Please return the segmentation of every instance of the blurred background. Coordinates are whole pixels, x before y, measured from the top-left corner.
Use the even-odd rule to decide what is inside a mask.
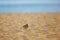
[[[60,12],[60,0],[0,0],[0,12]]]

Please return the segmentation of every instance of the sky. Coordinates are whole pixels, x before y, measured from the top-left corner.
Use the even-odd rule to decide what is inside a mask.
[[[48,4],[46,3],[51,4],[60,4],[60,0],[0,0],[0,4],[31,4],[35,3],[40,4],[46,4],[44,3]]]

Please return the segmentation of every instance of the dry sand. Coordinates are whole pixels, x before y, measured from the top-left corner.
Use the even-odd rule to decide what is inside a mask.
[[[37,13],[39,14],[36,13],[34,14],[0,14],[0,40],[60,40],[60,14],[59,13],[55,14],[53,13],[49,14],[45,14],[44,13],[42,14],[41,14]],[[26,29],[25,29],[22,27],[26,24],[28,24],[28,28]]]

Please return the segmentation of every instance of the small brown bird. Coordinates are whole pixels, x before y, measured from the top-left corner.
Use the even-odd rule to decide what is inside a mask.
[[[28,28],[28,24],[26,24],[22,26],[24,27],[22,28],[27,29]]]

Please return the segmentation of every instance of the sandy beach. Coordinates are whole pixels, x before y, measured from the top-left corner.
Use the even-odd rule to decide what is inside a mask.
[[[0,40],[60,40],[60,13],[56,13],[58,12],[54,13],[19,13],[21,14],[17,13],[19,14],[15,13],[17,14],[12,13],[10,14],[7,13],[3,14],[5,13],[0,13]],[[28,28],[26,29],[23,28],[24,24],[25,25],[28,24]]]

